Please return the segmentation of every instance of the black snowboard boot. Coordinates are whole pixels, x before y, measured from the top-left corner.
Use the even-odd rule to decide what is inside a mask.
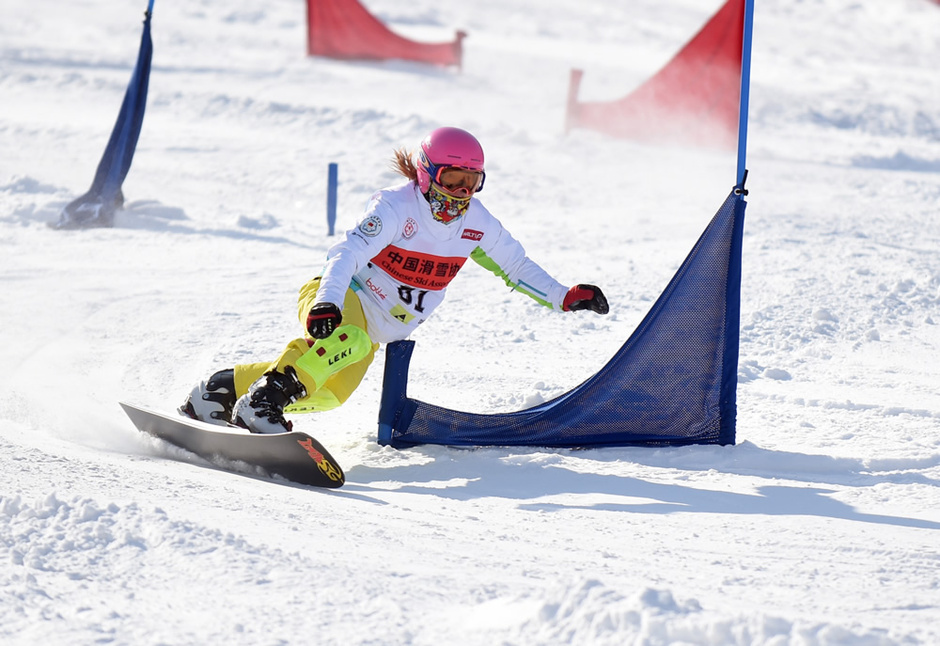
[[[207,379],[196,385],[178,410],[183,415],[193,419],[217,425],[228,425],[231,419],[232,411],[236,401],[233,369],[226,369],[217,372]]]
[[[306,390],[292,366],[286,366],[284,373],[274,370],[266,373],[251,386],[248,392],[236,401],[232,414],[233,423],[254,433],[267,434],[289,432],[292,428],[292,423],[286,420],[283,415],[284,407],[306,396]]]

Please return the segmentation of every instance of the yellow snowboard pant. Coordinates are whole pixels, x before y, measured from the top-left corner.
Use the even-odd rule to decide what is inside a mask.
[[[282,373],[287,366],[293,366],[307,392],[307,396],[285,408],[286,413],[299,413],[328,410],[339,406],[347,400],[358,386],[369,368],[379,344],[373,343],[370,351],[363,359],[344,368],[333,374],[322,384],[317,384],[310,375],[296,366],[296,361],[310,350],[316,348],[317,342],[306,337],[296,339],[290,342],[277,360],[273,361],[236,365],[234,369],[235,391],[237,397],[245,394],[253,383],[265,373],[275,369]],[[350,288],[346,293],[342,311],[344,325],[353,325],[369,333],[358,296]],[[298,298],[298,316],[303,326],[306,327],[306,318],[315,300],[320,281],[319,276],[305,284],[300,290]]]

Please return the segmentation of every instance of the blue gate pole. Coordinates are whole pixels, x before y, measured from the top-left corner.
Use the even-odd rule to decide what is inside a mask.
[[[745,0],[744,30],[742,48],[741,79],[739,117],[737,168],[737,189],[743,189],[746,177],[746,154],[750,77],[750,68],[753,22],[754,0]]]
[[[327,207],[327,212],[328,236],[334,235],[334,230],[336,219],[337,201],[338,167],[337,163],[330,163],[328,167]]]

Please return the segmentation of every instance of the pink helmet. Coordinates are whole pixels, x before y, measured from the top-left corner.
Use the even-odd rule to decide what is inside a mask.
[[[453,127],[443,127],[434,130],[423,139],[416,166],[420,192],[425,193],[429,190],[432,179],[437,181],[441,170],[453,167],[484,173],[484,157],[483,150],[478,140],[467,131]],[[482,190],[483,183],[482,179],[476,191]]]

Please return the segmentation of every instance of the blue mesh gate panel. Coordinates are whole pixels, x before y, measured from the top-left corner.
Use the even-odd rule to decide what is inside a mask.
[[[378,443],[401,447],[419,444],[567,447],[734,443],[739,327],[742,236],[746,203],[739,190],[732,190],[658,300],[628,340],[597,374],[562,396],[527,410],[498,414],[477,414],[451,410],[406,397],[408,365],[415,345],[411,340],[388,344],[379,425]]]
[[[153,54],[153,47],[151,35],[151,20],[154,0],[150,0],[146,12],[137,61],[117,118],[104,152],[100,160],[90,189],[64,207],[58,222],[50,226],[60,229],[69,229],[112,226],[116,210],[123,208],[124,200],[122,185],[130,169],[142,127],[145,112]]]

